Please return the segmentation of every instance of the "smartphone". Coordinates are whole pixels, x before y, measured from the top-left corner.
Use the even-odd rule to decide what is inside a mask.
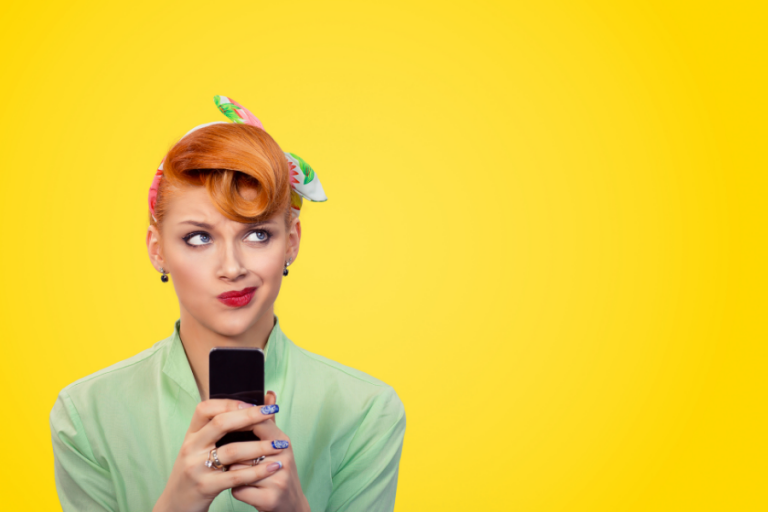
[[[211,349],[209,355],[209,399],[229,399],[238,400],[256,405],[263,405],[265,400],[264,381],[264,352],[258,348],[241,348],[218,347]],[[232,442],[256,441],[260,439],[251,431],[236,431],[227,433],[216,444],[216,448]]]

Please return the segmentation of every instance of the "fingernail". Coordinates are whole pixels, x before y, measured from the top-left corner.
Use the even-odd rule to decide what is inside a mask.
[[[255,406],[255,404],[248,403],[244,402],[240,402],[242,403],[238,404],[238,409],[243,409]]]
[[[282,468],[282,463],[279,461],[276,462],[271,464],[266,468],[270,471],[273,472],[278,470]]]
[[[271,442],[274,449],[283,449],[288,447],[289,446],[289,442],[284,440],[276,440]]]
[[[279,406],[275,404],[276,405],[267,405],[262,407],[261,409],[261,413],[265,415],[276,413],[279,411]]]

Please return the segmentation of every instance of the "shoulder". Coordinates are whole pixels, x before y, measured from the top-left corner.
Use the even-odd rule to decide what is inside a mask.
[[[150,383],[153,379],[157,379],[162,370],[163,353],[172,338],[167,338],[157,342],[152,346],[130,357],[74,381],[63,388],[59,393],[57,400],[57,404],[63,401],[71,404],[70,406],[75,408],[79,405],[94,404],[100,400],[119,400],[119,396],[125,396],[126,392],[137,388],[131,384],[139,382]]]
[[[303,365],[309,370],[314,372],[321,373],[338,380],[375,390],[380,390],[384,388],[392,389],[388,384],[364,372],[307,350],[292,343],[293,352]]]
[[[327,394],[336,403],[347,410],[357,411],[363,415],[373,414],[397,417],[404,416],[405,412],[403,403],[393,386],[369,374],[307,350],[291,343],[294,369],[306,383],[306,387],[316,387],[314,393],[320,393]]]

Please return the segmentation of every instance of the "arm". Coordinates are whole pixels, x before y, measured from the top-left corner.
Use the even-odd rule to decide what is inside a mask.
[[[365,510],[367,512],[391,512],[394,508],[400,458],[402,451],[406,423],[404,405],[391,387],[386,393],[380,395],[364,417],[351,441],[344,458],[338,470],[333,476],[333,488],[326,512],[337,512]]]
[[[114,511],[118,509],[114,488],[109,471],[98,464],[93,454],[82,423],[69,395],[63,390],[59,395],[50,414],[50,423],[54,456],[54,472],[57,491],[62,508],[64,512]]]

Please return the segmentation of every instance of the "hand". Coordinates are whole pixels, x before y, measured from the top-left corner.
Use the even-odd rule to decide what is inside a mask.
[[[273,416],[253,427],[253,432],[264,442],[270,443],[274,440],[284,440],[289,442],[289,446],[273,456],[268,456],[256,467],[236,463],[229,468],[231,473],[247,472],[259,467],[276,468],[261,478],[252,483],[232,488],[232,494],[236,499],[256,507],[259,511],[270,512],[310,512],[309,503],[302,491],[289,438],[278,428]],[[269,390],[265,399],[266,405],[276,404],[276,394]],[[279,462],[283,466],[277,468]],[[249,456],[242,459],[254,458]],[[247,444],[245,443],[231,443],[235,444]]]
[[[224,490],[257,482],[272,474],[268,464],[263,463],[245,470],[225,472],[206,467],[205,463],[216,442],[228,432],[258,428],[268,421],[274,426],[274,413],[264,414],[261,407],[235,400],[211,399],[198,404],[165,488],[153,510],[157,512],[179,511],[190,512],[207,512],[213,499]],[[217,449],[217,455],[223,466],[239,461],[278,454],[285,450],[273,447],[270,441],[284,437],[269,438],[261,436],[262,441],[230,443]]]

